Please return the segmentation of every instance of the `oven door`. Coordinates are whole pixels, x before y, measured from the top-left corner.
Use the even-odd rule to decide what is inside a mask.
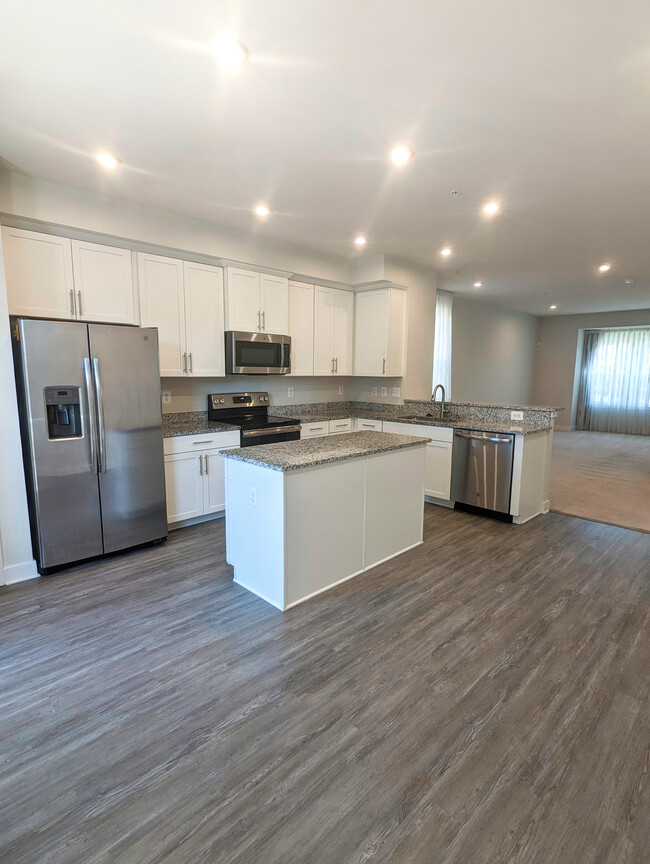
[[[278,426],[253,429],[243,429],[241,435],[241,446],[245,447],[296,440],[300,440],[301,426]]]
[[[291,371],[290,357],[291,349],[291,337],[282,335],[235,331],[226,331],[225,336],[226,362],[226,374],[249,374],[253,375],[268,374],[285,374]]]

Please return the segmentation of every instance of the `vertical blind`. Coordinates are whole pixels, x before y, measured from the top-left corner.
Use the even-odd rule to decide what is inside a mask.
[[[577,428],[585,430],[650,435],[650,328],[623,328],[584,331],[584,336],[576,421]]]
[[[433,388],[438,384],[443,384],[447,399],[451,397],[451,371],[452,349],[452,314],[453,294],[449,292],[438,290],[436,300],[434,339],[433,372]]]

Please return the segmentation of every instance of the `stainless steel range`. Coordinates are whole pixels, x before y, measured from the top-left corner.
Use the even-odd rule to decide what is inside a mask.
[[[291,418],[268,415],[270,398],[267,392],[249,393],[234,393],[212,394],[208,396],[208,420],[240,426],[240,442],[242,447],[287,441],[300,439],[301,422]]]

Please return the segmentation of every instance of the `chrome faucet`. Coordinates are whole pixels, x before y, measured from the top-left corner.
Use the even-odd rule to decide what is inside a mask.
[[[431,398],[435,403],[436,395],[439,389],[442,391],[442,396],[440,414],[440,419],[443,420],[444,418],[445,402],[446,397],[445,390],[444,386],[441,384],[437,384],[434,389]]]

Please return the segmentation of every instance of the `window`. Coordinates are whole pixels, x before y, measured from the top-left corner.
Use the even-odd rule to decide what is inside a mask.
[[[444,386],[447,400],[451,397],[452,330],[452,314],[453,294],[449,292],[438,290],[436,300],[434,340],[433,373],[432,390],[438,383]]]
[[[621,328],[584,331],[584,338],[576,423],[577,428],[585,430],[634,434],[650,434],[650,328]]]

